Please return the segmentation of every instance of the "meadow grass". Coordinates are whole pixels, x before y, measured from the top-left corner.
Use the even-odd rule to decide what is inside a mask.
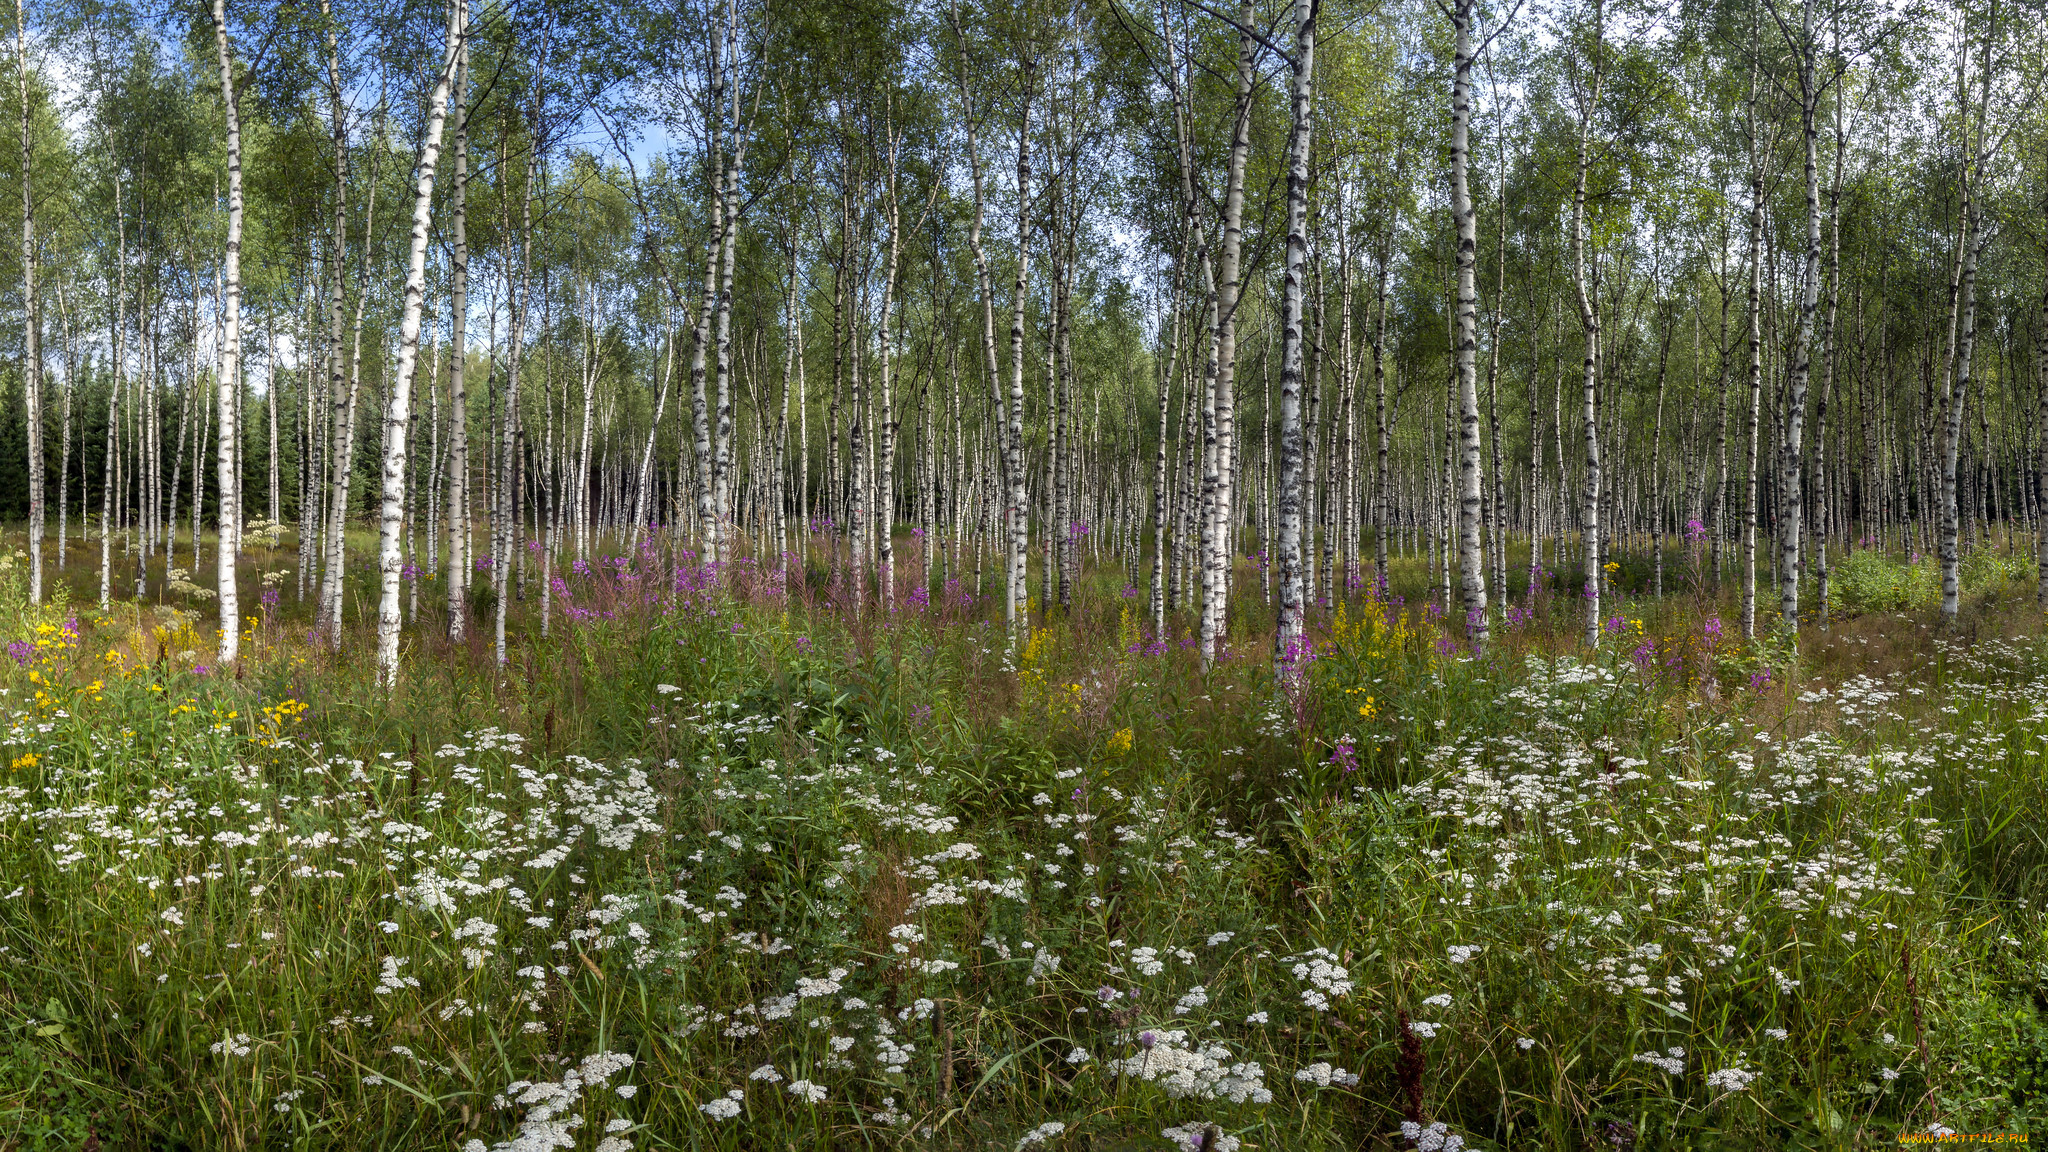
[[[213,670],[205,605],[82,607],[97,555],[54,604],[31,610],[8,569],[0,791],[0,1148],[842,1149],[847,1148],[1849,1148],[1896,1144],[1902,1131],[2030,1131],[2048,1108],[2048,943],[2038,911],[2048,896],[2048,653],[2039,612],[2008,561],[1977,561],[1963,620],[1942,630],[1918,603],[1861,592],[1917,583],[1912,563],[1871,555],[1828,632],[1740,642],[1729,601],[1674,557],[1665,600],[1623,599],[1589,651],[1568,574],[1521,589],[1482,660],[1443,627],[1422,561],[1401,561],[1387,595],[1350,598],[1315,615],[1313,650],[1275,679],[1256,571],[1240,570],[1230,655],[1205,673],[1181,635],[1152,636],[1120,569],[1090,570],[1072,610],[1055,609],[1012,651],[995,604],[946,585],[896,613],[852,612],[832,571],[816,564],[792,587],[750,560],[709,574],[664,542],[566,580],[545,640],[530,592],[517,607],[510,667],[495,670],[481,626],[450,646],[431,585],[398,690],[377,691],[360,622],[337,648],[313,636],[289,592],[257,612],[239,669]]]

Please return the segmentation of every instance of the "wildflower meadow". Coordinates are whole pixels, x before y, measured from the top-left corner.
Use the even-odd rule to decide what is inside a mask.
[[[958,587],[929,590],[890,614],[854,610],[830,584],[741,561],[721,573],[655,539],[561,579],[561,619],[499,675],[486,651],[423,644],[418,676],[382,689],[366,651],[320,646],[279,608],[251,618],[233,674],[208,669],[200,619],[176,607],[28,605],[9,567],[0,827],[0,1148],[841,1149],[1859,1148],[1894,1145],[1902,1133],[2028,1131],[2048,1109],[2048,936],[2039,912],[2048,895],[2048,642],[2026,589],[1987,576],[1958,629],[1908,605],[1873,607],[1791,644],[1737,643],[1712,599],[1623,600],[1594,648],[1579,643],[1570,596],[1534,600],[1474,659],[1436,605],[1369,593],[1321,612],[1281,668],[1232,648],[1208,670],[1107,586],[1006,645],[998,608]]]

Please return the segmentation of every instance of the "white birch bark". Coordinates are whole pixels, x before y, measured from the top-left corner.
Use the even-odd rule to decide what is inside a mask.
[[[1205,448],[1201,548],[1203,596],[1199,648],[1203,668],[1211,667],[1227,628],[1233,498],[1235,326],[1242,238],[1242,216],[1254,79],[1254,43],[1248,31],[1240,31],[1232,137],[1221,226],[1221,253],[1215,288],[1213,341],[1204,397]],[[1240,5],[1238,24],[1248,30],[1254,22],[1253,5],[1247,0]]]
[[[466,101],[468,52],[466,31],[458,40],[455,76],[450,99],[455,123],[452,147],[450,302],[449,393],[450,401],[446,504],[447,560],[447,625],[450,639],[459,642],[464,638],[467,612],[467,590],[470,565],[466,547],[471,512],[468,486],[470,467],[467,430],[466,351],[468,254],[466,226],[466,205],[468,174],[468,113]]]
[[[1458,396],[1458,543],[1461,597],[1473,654],[1483,654],[1489,636],[1485,560],[1481,547],[1481,451],[1476,372],[1477,303],[1476,266],[1476,214],[1469,187],[1469,126],[1471,122],[1474,0],[1455,0],[1452,12],[1455,38],[1451,138],[1452,213],[1456,230],[1456,290],[1454,332],[1455,377]],[[1583,203],[1584,169],[1580,167],[1579,206]]]
[[[496,487],[496,533],[492,548],[495,659],[500,668],[508,662],[506,628],[516,534],[517,486],[521,472],[519,426],[520,371],[530,300],[534,166],[531,154],[522,165],[518,260],[515,282],[509,286],[512,319],[508,336],[506,382],[504,397],[503,442]],[[539,149],[537,123],[535,149]]]
[[[1316,0],[1295,0],[1296,34],[1292,66],[1291,115],[1287,175],[1287,222],[1281,326],[1280,428],[1281,454],[1278,484],[1278,528],[1279,593],[1273,659],[1276,681],[1288,676],[1304,631],[1303,504],[1304,431],[1302,421],[1303,361],[1303,283],[1307,254],[1307,210],[1312,122]]]
[[[20,106],[21,234],[24,322],[23,374],[27,441],[29,569],[28,602],[38,605],[42,600],[45,518],[45,482],[41,356],[35,219],[32,192],[33,144],[24,0],[16,0],[18,92]],[[232,106],[229,112],[231,163],[236,140]]]
[[[235,538],[238,480],[235,453],[240,374],[241,246],[244,213],[241,162],[241,140],[233,69],[223,0],[213,0],[212,9],[225,119],[228,180],[228,214],[221,303],[221,325],[217,387],[220,423],[217,453],[219,480],[219,518],[217,552],[217,588],[220,626],[219,661],[224,667],[237,660],[240,634]]]
[[[1602,582],[1600,536],[1601,459],[1597,415],[1597,396],[1600,359],[1601,323],[1594,286],[1590,283],[1586,211],[1592,117],[1604,85],[1604,0],[1595,0],[1593,55],[1590,79],[1580,91],[1576,173],[1572,202],[1571,238],[1572,282],[1585,342],[1582,377],[1586,460],[1581,512],[1582,546],[1586,568],[1584,637],[1589,648],[1597,645],[1601,630],[1600,609]]]
[[[1025,311],[1027,303],[1030,222],[1029,217],[1031,176],[1030,135],[1033,62],[1026,60],[1023,65],[1025,75],[1018,129],[1017,176],[1017,264],[1010,338],[1011,358],[1008,404],[1008,429],[1003,441],[1008,497],[1006,516],[1008,536],[1006,611],[1013,651],[1021,651],[1029,630],[1027,564],[1029,536],[1029,508],[1023,452],[1025,337]]]
[[[409,251],[399,341],[397,371],[388,395],[384,426],[379,554],[380,588],[377,659],[381,684],[395,688],[398,672],[398,646],[401,623],[400,584],[402,560],[400,542],[406,487],[407,451],[412,383],[416,374],[424,305],[425,259],[431,222],[432,196],[450,88],[463,34],[463,0],[451,3],[446,35],[446,58],[431,93],[426,124],[417,165]]]
[[[1778,496],[1779,604],[1781,627],[1796,634],[1799,622],[1803,500],[1802,496],[1803,430],[1811,373],[1819,298],[1821,229],[1817,109],[1819,94],[1814,58],[1813,3],[1802,3],[1803,26],[1794,48],[1798,63],[1804,185],[1805,231],[1801,256],[1797,321],[1788,368],[1777,477]]]

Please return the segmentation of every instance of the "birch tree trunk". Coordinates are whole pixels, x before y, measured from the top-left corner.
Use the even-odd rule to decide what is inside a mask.
[[[1597,415],[1601,330],[1596,288],[1590,283],[1586,212],[1592,117],[1600,98],[1604,81],[1604,0],[1595,0],[1592,76],[1580,94],[1576,173],[1572,202],[1571,234],[1573,287],[1584,336],[1583,395],[1586,458],[1581,513],[1582,544],[1586,576],[1584,594],[1586,618],[1584,637],[1588,647],[1597,646],[1601,630],[1600,607],[1602,583],[1600,536],[1601,454]]]
[[[516,539],[517,483],[520,472],[519,405],[522,353],[531,295],[529,280],[531,270],[534,166],[531,153],[521,167],[521,214],[518,235],[519,249],[511,311],[512,318],[508,338],[502,452],[497,489],[497,531],[492,550],[492,569],[495,595],[494,630],[496,663],[502,668],[507,662],[506,629],[508,599],[513,591],[510,581]],[[540,147],[536,122],[534,151]]]
[[[880,372],[876,434],[878,442],[874,522],[876,537],[880,607],[884,615],[894,610],[893,501],[893,466],[896,447],[893,402],[894,334],[891,319],[901,248],[900,209],[897,182],[897,141],[892,131],[888,146],[887,207],[890,237],[879,319]]]
[[[1027,565],[1029,537],[1029,508],[1023,450],[1025,331],[1029,261],[1031,161],[1030,136],[1033,61],[1023,61],[1023,95],[1019,118],[1017,164],[1017,265],[1010,336],[1011,358],[1007,421],[1008,429],[1003,441],[1008,499],[1006,514],[1008,549],[1006,568],[1006,611],[1013,651],[1021,651],[1029,630]]]
[[[2038,503],[2036,509],[2037,603],[2048,609],[2048,277],[2044,277],[2040,324],[2036,334],[2036,385],[2037,389],[2035,483]],[[2048,229],[2044,229],[2044,269],[2048,269]],[[2048,195],[2044,195],[2044,216],[2048,216]]]
[[[1798,316],[1787,375],[1786,404],[1779,449],[1778,490],[1779,605],[1781,626],[1797,635],[1799,620],[1803,500],[1803,430],[1812,366],[1820,288],[1820,202],[1817,107],[1819,93],[1814,58],[1813,4],[1803,3],[1803,30],[1797,46],[1805,204],[1805,230],[1799,281]]]
[[[430,95],[427,122],[416,167],[416,182],[396,374],[387,399],[383,433],[381,513],[379,550],[380,590],[377,657],[380,682],[387,687],[396,687],[401,619],[400,588],[401,568],[400,536],[404,511],[411,390],[417,367],[424,302],[426,253],[431,222],[432,196],[449,91],[464,35],[463,0],[453,0],[448,17],[445,60]]]
[[[218,459],[219,513],[217,552],[217,588],[220,617],[219,663],[224,666],[234,663],[238,655],[240,628],[237,581],[238,473],[235,456],[240,374],[241,246],[244,213],[241,162],[241,141],[232,59],[225,21],[224,0],[213,0],[212,11],[225,116],[228,186],[228,209],[221,306],[222,314],[217,382],[219,412]],[[195,484],[195,510],[198,504],[198,488]]]
[[[277,348],[274,317],[266,317],[266,394],[269,447],[267,474],[268,523],[271,527],[273,541],[281,523],[280,494],[280,463],[276,395],[278,383],[276,369]]]
[[[1254,42],[1248,32],[1240,31],[1232,136],[1221,225],[1221,252],[1215,291],[1213,344],[1205,385],[1205,455],[1201,525],[1201,556],[1203,596],[1199,648],[1203,669],[1212,666],[1227,628],[1233,502],[1235,322],[1239,291],[1245,173],[1250,147],[1249,137],[1254,79]],[[1248,30],[1256,15],[1250,0],[1240,4],[1238,24]]]
[[[449,205],[451,217],[449,387],[450,401],[446,507],[447,555],[447,624],[450,640],[460,642],[464,638],[467,613],[467,589],[470,565],[465,545],[471,512],[468,485],[470,467],[467,430],[466,351],[468,255],[466,224],[466,202],[468,179],[468,112],[466,104],[468,57],[465,10],[465,33],[458,38],[455,78],[450,98],[454,117],[452,186]]]
[[[327,457],[329,491],[322,552],[323,576],[319,591],[315,619],[319,629],[335,628],[329,635],[333,643],[339,644],[338,626],[348,470],[350,465],[347,423],[352,415],[348,393],[342,388],[345,365],[344,344],[348,150],[336,35],[330,27],[327,38],[331,141],[335,158],[335,212],[329,260],[331,281],[326,401],[332,406],[329,426],[331,449]],[[331,4],[323,0],[322,15],[331,18]]]
[[[1979,259],[1985,241],[1979,184],[1986,165],[1985,134],[1990,99],[1993,28],[1985,32],[1981,101],[1975,111],[1975,129],[1972,137],[1966,84],[1967,38],[1958,56],[1957,93],[1970,154],[1965,158],[1961,186],[1963,227],[1960,241],[1951,326],[1952,370],[1943,373],[1937,447],[1937,549],[1940,560],[1942,591],[1940,615],[1944,624],[1954,623],[1959,611],[1958,493],[1957,470],[1966,401],[1973,378],[1976,331],[1976,287]]]
[[[64,344],[62,355],[65,367],[62,388],[60,467],[57,487],[58,499],[57,567],[60,574],[65,566],[68,529],[68,480],[72,449],[72,408],[78,373],[78,344],[67,302],[64,282],[60,277],[56,285],[59,312]],[[83,516],[84,479],[81,475],[81,503]]]
[[[1461,600],[1474,656],[1483,655],[1489,637],[1485,560],[1481,545],[1482,483],[1480,422],[1476,372],[1477,296],[1476,273],[1476,214],[1469,187],[1469,127],[1471,119],[1473,48],[1472,42],[1473,0],[1456,0],[1452,10],[1455,42],[1451,137],[1452,212],[1456,229],[1455,371],[1458,396],[1458,538]],[[1578,188],[1581,205],[1584,191],[1584,169],[1582,164]]]
[[[1281,445],[1277,539],[1280,581],[1273,658],[1276,681],[1286,679],[1300,658],[1305,609],[1302,526],[1304,431],[1302,424],[1303,361],[1303,279],[1307,254],[1307,210],[1312,122],[1316,0],[1295,0],[1296,40],[1292,66],[1291,116],[1287,176],[1287,223],[1281,325],[1280,431]]]
[[[117,233],[115,298],[108,314],[109,338],[111,349],[103,472],[99,605],[102,613],[110,609],[112,585],[112,546],[115,490],[117,486],[117,433],[120,423],[120,400],[125,390],[123,386],[123,308],[126,295],[126,233],[120,182],[117,176],[114,182],[114,211]]]
[[[28,598],[31,604],[42,603],[45,514],[45,481],[41,352],[39,344],[40,315],[37,287],[37,252],[32,181],[33,145],[24,0],[16,0],[18,85],[20,108],[20,143],[24,333],[23,374],[27,441],[29,572]],[[229,111],[230,165],[234,166],[237,137],[231,105]]]

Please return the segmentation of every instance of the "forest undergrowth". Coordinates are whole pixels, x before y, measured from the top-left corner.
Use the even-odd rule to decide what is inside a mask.
[[[1399,563],[1392,595],[1355,597],[1311,616],[1314,645],[1275,679],[1257,571],[1241,569],[1229,655],[1206,673],[1183,636],[1155,636],[1120,569],[1097,571],[1013,653],[994,603],[949,586],[915,592],[896,613],[851,612],[824,568],[784,577],[747,561],[706,573],[657,545],[565,577],[546,640],[527,601],[502,676],[483,641],[410,640],[400,687],[378,690],[365,621],[332,648],[282,598],[258,609],[234,671],[212,670],[206,606],[28,604],[9,569],[0,682],[0,1148],[852,1149],[1855,1148],[1896,1145],[1902,1133],[2033,1131],[2048,1109],[2048,643],[2019,558],[1979,552],[1961,620],[1939,627],[1908,559],[1864,552],[1844,563],[1833,622],[1790,642],[1740,639],[1733,602],[1671,572],[1672,596],[1650,599],[1633,563],[1597,651],[1585,648],[1570,594],[1520,595],[1475,660],[1426,597],[1421,561]],[[417,635],[446,631],[430,606]]]

